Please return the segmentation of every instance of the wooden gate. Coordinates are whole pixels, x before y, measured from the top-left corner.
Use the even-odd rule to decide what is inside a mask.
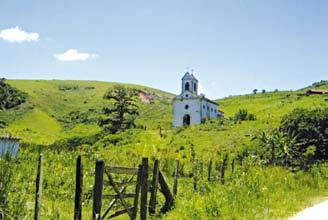
[[[123,167],[105,166],[104,161],[100,160],[96,162],[95,178],[95,182],[93,196],[94,196],[93,203],[93,219],[113,218],[119,216],[123,214],[127,214],[130,219],[136,219],[140,191],[141,193],[141,205],[142,203],[143,197],[146,193],[147,196],[147,183],[146,181],[148,177],[148,159],[144,158],[141,165],[137,168]],[[113,174],[123,174],[129,176],[128,180],[118,182],[114,180]],[[114,190],[115,194],[109,195],[103,195],[103,191],[104,185],[110,187]],[[102,213],[101,211],[103,198],[110,199],[111,200]],[[111,211],[116,204],[117,206],[119,202],[123,208],[111,214]],[[129,185],[135,185],[134,192],[126,192]],[[141,206],[141,214],[146,208]],[[127,201],[129,199],[133,199],[132,203]],[[107,181],[104,180],[104,176],[107,177]]]
[[[140,219],[145,220],[147,217],[147,211],[151,214],[155,214],[157,199],[157,188],[165,196],[165,203],[161,210],[162,213],[167,212],[173,205],[174,198],[166,181],[163,175],[159,169],[159,160],[155,160],[152,178],[152,181],[148,185],[148,158],[143,158],[141,164],[136,168],[124,167],[106,166],[103,160],[96,161],[95,180],[93,194],[93,212],[92,219],[96,220],[113,218],[121,215],[126,214],[133,220],[137,218],[138,205],[140,196]],[[125,175],[130,176],[124,181],[115,181],[113,174],[120,175]],[[115,194],[107,195],[103,193],[104,186],[109,186],[114,190]],[[104,198],[112,200],[104,207],[106,207],[102,213],[102,202]],[[126,192],[129,185],[135,185],[134,192]],[[115,205],[123,207],[119,210],[114,212],[111,211]],[[149,207],[147,210],[147,201],[148,192],[150,192]],[[106,175],[108,181],[103,180]],[[128,202],[127,199],[133,199],[133,201]]]

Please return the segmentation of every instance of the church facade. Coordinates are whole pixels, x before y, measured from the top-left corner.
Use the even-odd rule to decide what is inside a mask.
[[[198,95],[198,81],[193,74],[186,72],[182,79],[182,85],[181,94],[177,95],[173,100],[173,127],[185,126],[197,124],[201,124],[204,119],[219,118],[223,116],[223,114],[218,108],[218,103],[206,98],[204,94]]]

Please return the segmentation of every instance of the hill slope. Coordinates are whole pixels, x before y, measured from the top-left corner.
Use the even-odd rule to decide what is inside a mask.
[[[154,97],[154,103],[139,102],[140,116],[137,121],[140,127],[115,135],[109,135],[94,144],[82,146],[74,150],[64,149],[55,151],[51,148],[44,148],[44,180],[42,217],[46,219],[72,219],[73,204],[75,158],[82,154],[85,174],[84,183],[84,193],[92,192],[94,165],[96,159],[103,158],[107,163],[123,166],[134,166],[140,162],[142,157],[149,157],[151,165],[156,157],[160,159],[161,169],[171,185],[176,158],[180,158],[181,170],[176,207],[162,219],[277,219],[291,215],[309,203],[313,197],[326,195],[328,187],[327,181],[317,173],[293,173],[282,167],[266,167],[251,160],[241,163],[232,163],[238,153],[251,144],[252,137],[260,130],[266,130],[278,126],[282,116],[299,107],[311,108],[323,106],[328,106],[328,95],[304,95],[304,90],[229,97],[218,101],[227,119],[209,121],[201,125],[175,129],[171,129],[171,104],[172,94],[141,86],[129,85]],[[0,118],[9,124],[1,133],[10,132],[23,138],[23,141],[35,144],[50,144],[58,140],[70,137],[92,135],[100,130],[94,120],[105,103],[101,96],[115,83],[74,81],[41,81],[9,80],[9,84],[29,94],[26,103],[16,108],[0,112]],[[34,181],[38,149],[28,146],[20,150],[17,166],[17,171],[14,176],[14,189],[13,198],[23,198],[32,205],[35,186]],[[256,115],[256,120],[237,123],[227,118],[234,116],[241,107]],[[226,184],[220,184],[222,159],[227,152],[229,156],[229,166],[226,172]],[[92,201],[85,199],[83,208],[84,216],[91,216]],[[211,159],[213,163],[212,182],[207,181],[206,168]],[[193,191],[194,175],[199,172],[199,188],[197,192]],[[27,215],[31,218],[33,210],[28,208]],[[234,164],[234,173],[231,165]]]
[[[57,140],[70,137],[91,135],[99,131],[96,121],[106,101],[102,99],[103,94],[116,83],[105,82],[85,81],[39,80],[8,80],[9,84],[28,94],[28,102],[18,107],[7,111],[1,111],[0,120],[4,120],[10,125],[4,130],[0,130],[3,133],[9,132],[22,138],[26,142],[41,144],[50,144]],[[173,95],[156,89],[135,85],[126,85],[151,95],[154,99],[153,103],[139,102],[140,112],[137,123],[147,128],[147,132],[154,134],[157,139],[159,126],[165,130],[171,139],[166,141],[161,139],[159,145],[166,145],[170,142],[179,145],[183,145],[187,142],[191,142],[201,149],[214,145],[216,150],[224,147],[235,148],[236,144],[240,145],[248,142],[250,136],[260,129],[267,129],[278,126],[282,116],[299,107],[310,108],[328,106],[327,96],[317,95],[308,96],[304,95],[304,90],[283,92],[272,92],[263,94],[235,96],[218,100],[220,107],[225,113],[225,118],[232,117],[240,109],[246,109],[255,115],[257,120],[244,122],[240,124],[229,124],[225,126],[217,126],[213,129],[207,125],[194,126],[182,131],[184,138],[175,139],[171,129],[171,101]],[[314,84],[315,88],[327,88],[328,82]],[[76,120],[77,116],[86,120]],[[151,141],[146,138],[146,142]]]
[[[106,102],[102,97],[107,90],[117,83],[86,81],[38,80],[8,80],[7,82],[14,87],[28,94],[28,102],[16,108],[9,110],[0,112],[0,119],[6,121],[9,126],[2,133],[8,132],[20,137],[26,142],[41,144],[50,144],[59,139],[75,136],[82,136],[94,134],[100,130],[96,124],[97,118]],[[144,102],[148,100],[143,100],[139,102],[141,117],[137,120],[145,123],[147,127],[156,126],[158,122],[165,126],[168,126],[170,117],[169,114],[169,104],[173,95],[159,90],[141,86],[124,84],[129,87],[139,90],[155,99],[151,104]],[[87,123],[74,120],[74,118],[83,116],[87,117]],[[157,123],[148,123],[146,119],[156,119]]]

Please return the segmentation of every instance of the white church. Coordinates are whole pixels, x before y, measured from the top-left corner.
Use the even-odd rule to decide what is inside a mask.
[[[182,89],[181,94],[176,96],[173,100],[173,127],[185,126],[203,123],[202,120],[214,118],[219,118],[223,116],[223,112],[219,111],[218,107],[218,103],[215,102],[205,97],[205,95],[203,94],[198,95],[198,81],[193,74],[186,72],[182,79]]]

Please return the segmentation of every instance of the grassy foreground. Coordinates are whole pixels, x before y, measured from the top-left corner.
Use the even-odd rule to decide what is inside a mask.
[[[111,136],[107,139],[118,139],[115,143],[99,142],[91,146],[86,145],[74,150],[57,150],[46,146],[62,139],[92,135],[100,131],[94,120],[84,124],[77,121],[68,124],[64,119],[73,111],[86,112],[95,117],[106,103],[101,99],[104,93],[114,83],[98,82],[68,81],[8,81],[13,86],[29,94],[28,102],[17,108],[0,112],[0,118],[9,124],[1,133],[11,133],[22,138],[24,142],[29,143],[28,147],[22,148],[19,154],[18,161],[15,165],[14,190],[11,194],[12,200],[22,196],[26,201],[27,219],[31,218],[33,211],[34,182],[36,170],[37,149],[36,145],[44,145],[44,173],[42,217],[46,219],[73,219],[75,157],[82,155],[85,167],[85,176],[84,193],[92,191],[94,163],[96,159],[103,158],[107,163],[125,166],[136,166],[144,155],[149,157],[152,164],[155,157],[161,159],[161,169],[171,184],[176,157],[180,160],[183,166],[183,174],[179,182],[178,195],[175,208],[161,218],[168,219],[276,219],[288,217],[311,203],[313,199],[328,196],[328,182],[323,174],[328,171],[324,164],[319,165],[308,172],[293,172],[281,167],[269,167],[261,166],[258,160],[249,158],[242,161],[235,160],[235,166],[233,174],[231,165],[237,154],[254,144],[251,140],[259,130],[267,130],[278,126],[282,116],[297,107],[313,108],[328,105],[327,96],[304,96],[304,91],[271,93],[230,97],[218,101],[227,118],[232,117],[241,107],[256,115],[256,120],[236,123],[230,120],[210,121],[205,124],[182,129],[171,129],[171,99],[174,95],[153,89],[140,86],[128,85],[149,92],[154,98],[154,104],[139,102],[140,116],[137,121],[139,128],[133,129],[115,137]],[[223,186],[220,181],[220,167],[225,153],[229,155],[228,166]],[[86,196],[84,203],[84,218],[91,216],[92,201]],[[210,160],[214,161],[212,180],[207,182],[207,165]],[[197,173],[199,177],[199,189],[194,193],[193,186],[193,176]],[[199,167],[195,170],[195,161],[199,161]]]

